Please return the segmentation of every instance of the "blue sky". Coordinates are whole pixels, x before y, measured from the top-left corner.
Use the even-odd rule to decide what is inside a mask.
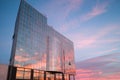
[[[75,54],[75,58],[76,62],[84,60],[95,57],[113,53],[119,53],[120,51],[120,4],[120,0],[25,0],[40,12],[47,16],[48,20],[48,24],[54,28],[59,32],[64,35],[68,38],[74,42]],[[14,26],[17,13],[19,5],[20,0],[0,0],[0,63],[3,63],[8,64],[9,59],[11,51],[12,43],[12,37],[14,30]]]

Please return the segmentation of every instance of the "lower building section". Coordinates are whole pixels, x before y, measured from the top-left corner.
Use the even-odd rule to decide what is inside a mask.
[[[8,75],[7,80],[75,80],[75,75],[73,74],[64,74],[63,72],[53,71],[46,71],[34,69],[32,69],[20,67],[9,66]]]

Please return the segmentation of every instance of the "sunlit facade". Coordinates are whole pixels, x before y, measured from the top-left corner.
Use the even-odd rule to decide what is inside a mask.
[[[26,78],[24,77],[25,79],[31,76],[31,68],[32,70],[34,69],[34,73],[33,75],[37,76],[37,73],[41,73],[41,77],[43,75],[44,77],[44,71],[47,71],[46,74],[50,74],[50,73],[55,71],[56,73],[55,75],[61,75],[61,78],[59,77],[62,80],[63,78],[62,78],[62,74],[58,74],[60,71],[60,73],[64,73],[64,78],[65,79],[67,80],[67,75],[70,74],[74,75],[75,73],[75,68],[74,55],[74,51],[73,42],[68,39],[59,33],[47,24],[47,17],[40,13],[34,8],[26,2],[23,0],[21,0],[21,1],[17,17],[15,27],[13,39],[12,54],[11,52],[10,65],[11,65],[15,67],[19,67],[16,72],[16,78],[17,76],[20,80],[21,75],[25,72],[19,72],[22,71],[26,71]],[[46,75],[47,78],[47,76],[49,77],[51,75]],[[69,79],[72,76],[68,76]],[[53,74],[53,79],[55,79],[54,76]],[[37,70],[41,70],[42,71],[39,71]],[[40,78],[36,79],[39,80],[39,79]],[[57,79],[57,76],[56,77]]]

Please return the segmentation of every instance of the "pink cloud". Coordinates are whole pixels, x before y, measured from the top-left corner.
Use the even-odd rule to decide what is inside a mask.
[[[106,74],[101,71],[90,70],[92,71],[90,72],[86,72],[85,73],[86,69],[81,70],[77,69],[76,71],[77,73],[75,78],[77,79],[75,80],[119,80],[120,79],[120,75],[119,77],[120,73],[118,72],[105,75],[103,74]],[[84,71],[84,72],[83,73],[83,71]]]
[[[100,54],[109,53],[113,51],[118,50],[118,48],[113,48],[108,50],[102,51],[97,52],[97,54]]]
[[[120,66],[119,62],[119,58],[117,58],[119,55],[119,53],[116,54],[111,54],[103,56],[98,57],[83,61],[76,63],[77,68],[76,71],[76,80],[119,80],[120,78],[119,74],[120,75],[119,65]]]
[[[81,16],[80,14],[77,18],[71,20],[71,21],[68,22],[63,24],[60,28],[61,32],[66,32],[70,30],[71,28],[75,28],[79,26],[80,28],[79,24],[80,26],[80,23],[87,21],[91,19],[104,13],[107,11],[108,3],[109,2],[105,2],[101,3],[97,2],[95,6],[91,9],[91,12],[90,10],[87,14],[86,12],[84,15]],[[72,8],[68,9],[68,12],[66,11],[65,10],[64,15],[66,15],[66,13],[69,14],[67,13],[71,11],[71,9],[75,9],[74,8],[73,6]],[[76,1],[76,3],[77,3],[77,2]],[[74,5],[75,5],[75,4],[74,3]],[[77,6],[77,5],[76,4],[76,6]],[[76,8],[77,10],[77,7]],[[66,9],[67,9],[67,8],[66,7]],[[64,17],[65,17],[66,16],[64,16]]]
[[[93,9],[89,12],[81,17],[81,21],[85,21],[89,20],[93,18],[106,12],[107,10],[108,4],[109,3],[105,2],[101,4],[99,3],[98,2],[94,8],[93,6]]]
[[[61,19],[63,22],[69,14],[73,11],[79,8],[79,7],[82,2],[82,0],[51,0],[51,2],[50,2],[46,5],[45,6],[45,7],[47,10],[49,14],[49,16],[51,16],[56,18],[55,21],[56,19],[60,21],[59,19]]]
[[[113,39],[110,38],[110,40],[107,40],[102,37],[104,37],[110,35],[111,33],[112,32],[120,28],[119,27],[118,25],[109,25],[105,26],[105,27],[100,29],[94,34],[90,36],[86,36],[82,33],[77,32],[79,33],[72,33],[70,36],[71,40],[73,41],[75,45],[75,49],[79,49],[91,47],[96,47],[101,45],[99,44],[105,44],[113,42],[116,42],[117,41],[118,43],[119,39],[115,39],[111,38]]]
[[[103,72],[99,71],[97,71],[86,69],[77,69],[76,72],[77,72],[76,75],[76,80],[98,80],[98,78],[95,76],[99,75],[97,76],[102,75]],[[101,79],[99,79],[99,80],[100,80]]]

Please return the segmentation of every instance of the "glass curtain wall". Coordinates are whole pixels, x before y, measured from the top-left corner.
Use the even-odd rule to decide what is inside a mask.
[[[59,33],[47,24],[47,18],[23,0],[21,0],[21,2],[18,13],[16,21],[16,23],[13,43],[16,43],[14,44],[13,45],[12,58],[10,59],[14,59],[10,62],[13,63],[14,61],[14,64],[13,65],[17,67],[22,67],[26,68],[43,70],[52,71],[59,71],[65,73],[75,73],[74,53],[73,43],[65,37]],[[23,73],[18,68],[18,74]],[[36,71],[35,76],[36,77],[38,73]],[[25,71],[29,73],[29,71],[26,71],[25,69]],[[27,76],[24,77],[28,78]],[[19,74],[18,77],[20,77]]]

